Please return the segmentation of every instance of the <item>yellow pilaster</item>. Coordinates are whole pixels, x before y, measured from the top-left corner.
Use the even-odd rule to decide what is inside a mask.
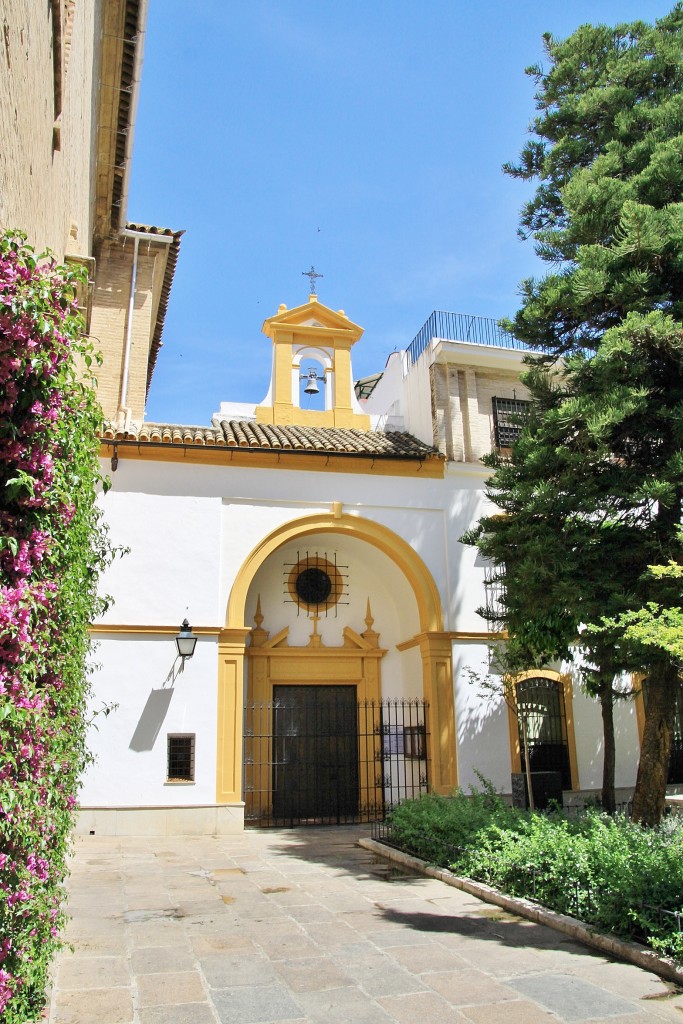
[[[351,396],[352,390],[350,349],[339,345],[335,350],[334,375],[334,405],[336,410],[351,410]]]
[[[216,803],[233,803],[242,801],[242,773],[244,657],[247,636],[251,630],[245,628],[223,629],[219,634],[218,653],[217,741],[217,774]]]
[[[281,414],[286,414],[285,410],[292,409],[292,352],[293,336],[291,331],[277,331],[274,337],[275,367],[273,386],[274,409]]]
[[[429,747],[429,768],[431,791],[440,794],[447,794],[457,785],[456,732],[452,667],[452,643],[449,632],[429,632],[420,634],[419,643],[423,668],[423,691],[425,700],[429,703],[429,725],[431,741]]]

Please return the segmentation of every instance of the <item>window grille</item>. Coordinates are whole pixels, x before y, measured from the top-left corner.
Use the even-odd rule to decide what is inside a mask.
[[[530,404],[527,400],[493,397],[492,402],[494,434],[496,448],[509,448],[518,440],[522,427],[521,420],[527,415]]]
[[[675,706],[672,730],[671,751],[667,784],[680,784],[683,780],[683,686],[679,685],[675,700]]]
[[[284,599],[286,603],[295,603],[297,607],[297,614],[302,611],[310,616],[328,615],[331,611],[336,617],[338,605],[348,604],[348,566],[337,564],[336,552],[332,554],[306,551],[303,555],[297,550],[297,561],[293,563],[287,562],[284,566]]]
[[[536,677],[517,682],[516,689],[520,752],[523,771],[525,767],[524,748],[521,719],[526,719],[527,739],[531,771],[557,771],[561,773],[563,789],[571,789],[571,777],[563,686],[559,682],[543,677]]]
[[[168,735],[167,762],[167,782],[193,782],[195,771],[195,735]]]
[[[503,578],[505,574],[505,569],[504,565],[495,566],[489,563],[484,569],[485,603],[483,610],[484,616],[492,629],[504,629],[506,624],[505,614],[506,610],[505,602],[506,596],[506,588]]]

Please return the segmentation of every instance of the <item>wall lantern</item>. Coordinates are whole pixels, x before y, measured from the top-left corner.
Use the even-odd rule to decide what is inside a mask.
[[[192,628],[186,618],[185,618],[175,639],[178,655],[182,658],[183,662],[187,659],[193,656],[198,637],[192,632]]]

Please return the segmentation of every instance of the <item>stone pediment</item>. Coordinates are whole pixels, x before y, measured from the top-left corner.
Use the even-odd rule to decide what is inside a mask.
[[[281,304],[277,314],[265,320],[263,326],[263,333],[273,339],[280,331],[310,332],[314,337],[319,331],[321,335],[331,335],[338,339],[348,339],[352,344],[363,335],[363,328],[353,322],[341,311],[335,311],[319,302],[312,295],[308,303],[289,309]]]

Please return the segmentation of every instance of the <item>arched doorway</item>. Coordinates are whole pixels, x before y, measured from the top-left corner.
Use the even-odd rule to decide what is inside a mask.
[[[443,632],[440,597],[432,576],[410,545],[383,525],[335,510],[330,514],[315,514],[286,523],[263,539],[246,560],[234,582],[228,603],[225,627],[219,639],[218,745],[217,802],[232,803],[242,799],[242,701],[245,658],[248,663],[248,701],[268,704],[283,695],[275,687],[352,687],[356,700],[378,701],[390,694],[396,699],[423,699],[429,703],[432,741],[429,757],[430,788],[446,793],[456,785],[455,728],[450,635]],[[340,565],[340,599],[330,605],[323,591],[304,594],[303,608],[291,586],[309,566],[301,560],[312,559],[311,567]],[[418,728],[409,742],[419,761],[420,741]],[[311,702],[301,688],[295,696],[303,706]],[[267,743],[275,743],[270,720]],[[343,576],[350,572],[346,593]],[[413,664],[412,678],[405,666]],[[328,586],[321,576],[316,583]],[[307,581],[315,583],[315,572]],[[262,777],[261,784],[273,784]]]

